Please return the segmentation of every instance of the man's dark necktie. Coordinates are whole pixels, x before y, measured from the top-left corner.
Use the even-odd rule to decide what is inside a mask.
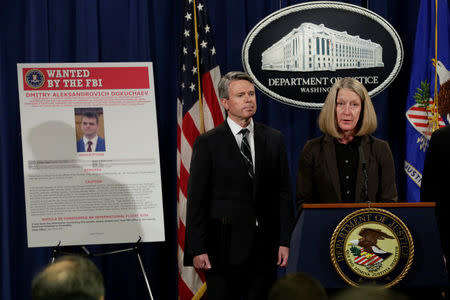
[[[88,141],[87,143],[88,145],[87,152],[92,152],[92,143],[93,145],[92,141]]]
[[[240,151],[244,159],[247,169],[249,175],[253,180],[254,175],[252,158],[251,153],[250,146],[246,136],[249,131],[250,130],[243,128],[245,129],[240,130],[239,133],[242,134],[242,140],[241,144]]]

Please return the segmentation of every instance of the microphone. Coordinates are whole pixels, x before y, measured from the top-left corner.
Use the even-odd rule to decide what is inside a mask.
[[[362,200],[366,202],[370,202],[368,198],[368,176],[367,171],[366,162],[363,150],[361,144],[358,148],[359,154],[359,158],[361,162],[364,179],[363,195],[363,199]]]

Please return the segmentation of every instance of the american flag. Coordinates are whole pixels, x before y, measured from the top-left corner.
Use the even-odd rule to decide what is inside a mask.
[[[177,178],[178,252],[178,275],[179,299],[183,300],[200,298],[205,289],[203,272],[190,267],[183,267],[185,235],[187,192],[187,187],[193,143],[198,135],[224,122],[224,112],[218,96],[217,86],[221,76],[219,67],[216,58],[216,50],[213,42],[211,24],[208,17],[204,0],[184,0],[184,10],[181,49],[181,67],[181,75],[178,82],[177,117]]]

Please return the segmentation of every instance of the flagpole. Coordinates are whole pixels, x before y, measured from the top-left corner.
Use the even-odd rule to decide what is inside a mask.
[[[432,133],[439,128],[439,111],[438,106],[437,87],[438,87],[437,83],[438,79],[437,75],[437,58],[438,36],[438,0],[435,0],[435,6],[434,39],[434,58],[430,59],[433,63],[434,69],[434,85],[433,104],[430,109],[431,111],[431,117],[428,117],[429,123],[431,126],[431,131]]]
[[[437,75],[437,64],[438,58],[437,54],[438,48],[438,0],[435,0],[435,53],[434,62],[435,70],[434,75],[435,79],[434,84],[434,90],[433,101],[431,122],[432,128],[432,132],[436,131],[435,130],[439,129],[439,114],[438,107],[437,86],[438,88],[437,82],[438,80]]]
[[[194,24],[195,44],[196,58],[197,71],[198,85],[198,93],[199,105],[200,127],[200,134],[204,133],[205,131],[204,118],[203,105],[202,96],[201,83],[200,66],[199,57],[200,53],[198,43],[197,19],[196,6],[196,0],[193,0],[193,4]]]

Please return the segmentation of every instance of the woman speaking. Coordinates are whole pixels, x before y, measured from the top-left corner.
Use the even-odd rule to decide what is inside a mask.
[[[333,203],[340,202],[344,203],[365,202],[390,202],[397,201],[397,193],[395,181],[395,172],[393,158],[388,143],[370,135],[377,128],[377,119],[373,105],[366,89],[359,81],[351,78],[343,78],[333,85],[326,99],[318,120],[319,126],[324,135],[308,141],[304,147],[300,156],[296,196],[299,209],[303,203]]]

